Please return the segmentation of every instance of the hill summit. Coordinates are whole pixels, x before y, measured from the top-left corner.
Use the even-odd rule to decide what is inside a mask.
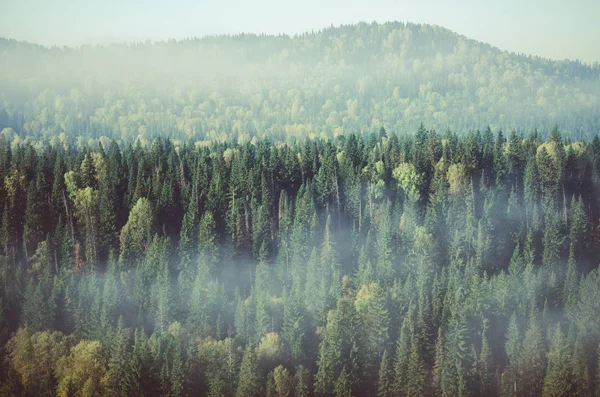
[[[72,48],[51,48],[10,40],[0,40],[0,129],[10,127],[20,135],[42,140],[63,132],[67,138],[111,138],[127,141],[140,137],[148,139],[161,135],[183,140],[248,139],[265,136],[278,141],[304,137],[333,136],[347,132],[369,133],[383,127],[396,133],[412,133],[421,122],[431,129],[462,132],[485,128],[527,131],[536,128],[545,134],[556,124],[567,136],[589,138],[599,131],[600,119],[600,67],[575,61],[557,61],[507,52],[433,25],[391,22],[338,26],[296,36],[253,35],[215,36],[177,41],[148,42]]]

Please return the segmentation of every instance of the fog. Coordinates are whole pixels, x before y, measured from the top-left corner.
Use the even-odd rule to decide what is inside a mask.
[[[390,22],[342,25],[296,34],[241,34],[52,48],[0,38],[0,361],[0,396],[25,395],[306,397],[587,396],[600,394],[600,65],[510,53],[435,25]],[[97,4],[98,22],[117,9]],[[71,2],[62,1],[51,12],[57,13]],[[128,29],[113,32],[126,39]]]
[[[418,1],[414,0],[393,1],[389,0],[374,0],[367,3],[354,0],[332,0],[325,3],[313,0],[301,2],[258,0],[253,2],[204,0],[200,2],[188,0],[175,0],[168,3],[157,1],[123,1],[63,0],[48,2],[37,0],[4,0],[0,5],[0,36],[51,46],[121,43],[135,41],[175,39],[221,34],[259,33],[295,35],[333,25],[377,21],[400,20],[443,26],[471,38],[486,42],[505,50],[557,59],[578,59],[588,62],[600,62],[600,53],[595,41],[599,33],[596,18],[600,11],[598,3],[592,0],[580,0],[569,2],[532,0],[525,3],[514,0],[501,2],[468,0],[458,3],[439,0]]]
[[[171,138],[199,141],[232,137],[243,139],[268,136],[277,141],[308,137],[332,137],[345,132],[369,133],[382,127],[401,133],[414,131],[422,121],[437,131],[482,129],[489,125],[495,130],[548,131],[555,125],[574,137],[592,137],[599,125],[600,67],[574,62],[560,62],[507,53],[439,27],[397,23],[348,25],[296,36],[245,35],[208,37],[201,39],[50,49],[8,40],[1,41],[0,90],[3,100],[0,127],[10,127],[24,137],[47,138],[63,132],[69,140],[81,136],[82,127],[95,138],[102,136],[130,142],[144,129],[146,140],[168,133]]]

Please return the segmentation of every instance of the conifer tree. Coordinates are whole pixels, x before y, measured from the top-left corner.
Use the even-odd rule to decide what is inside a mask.
[[[587,231],[588,229],[588,220],[583,201],[580,195],[578,198],[573,197],[571,200],[571,207],[569,221],[569,241],[573,244],[576,251],[576,257],[580,256],[585,246],[588,235]]]
[[[571,307],[576,301],[579,282],[576,265],[575,258],[575,252],[574,245],[575,244],[571,243],[569,253],[569,258],[567,264],[567,269],[563,288],[562,293],[563,304],[567,307]]]
[[[282,338],[285,345],[291,356],[292,360],[297,361],[301,361],[304,353],[304,343],[306,335],[306,317],[304,316],[302,303],[297,293],[293,292],[285,297],[282,332]]]
[[[295,397],[309,397],[309,373],[307,369],[301,366],[296,367],[295,382],[295,389],[294,393]]]
[[[544,354],[545,350],[543,333],[539,316],[535,308],[530,315],[530,322],[523,341],[522,350],[521,368],[522,384],[522,389],[531,395],[541,395],[544,381],[545,363],[545,359]]]
[[[377,396],[380,397],[392,397],[392,388],[393,374],[391,365],[387,350],[385,350],[382,356],[379,370]]]
[[[543,387],[542,397],[555,397],[567,395],[571,389],[570,377],[571,373],[570,367],[571,355],[568,344],[559,324],[557,324],[551,332],[551,337],[549,345],[548,358],[548,362]]]
[[[405,393],[405,388],[410,375],[408,372],[408,363],[410,355],[410,338],[411,326],[409,323],[408,317],[405,317],[403,321],[398,340],[396,344],[396,349],[394,365],[393,395],[401,395]]]
[[[345,367],[344,367],[335,383],[334,390],[334,397],[351,397],[353,396],[349,377]]]
[[[572,377],[570,380],[572,383],[571,389],[573,395],[581,397],[587,397],[591,396],[590,383],[589,375],[586,358],[586,354],[582,340],[581,335],[578,335],[574,343],[570,366],[572,371]]]
[[[129,330],[125,328],[124,324],[123,317],[119,317],[116,329],[110,331],[112,335],[111,334],[109,349],[108,371],[102,381],[109,395],[118,396],[124,396],[128,395],[130,384],[131,376],[129,364],[131,359],[129,351]]]
[[[443,332],[441,327],[439,326],[435,346],[435,352],[433,369],[432,373],[433,379],[433,387],[435,396],[442,396],[442,385],[443,373],[445,354],[445,349],[443,336]]]
[[[411,340],[411,344],[407,370],[409,375],[408,382],[406,386],[406,397],[417,397],[422,395],[423,391],[426,373],[424,363],[420,351],[418,341],[413,333]]]
[[[242,360],[237,384],[236,397],[258,397],[261,393],[261,382],[257,359],[255,351],[252,347],[248,346],[245,351]]]

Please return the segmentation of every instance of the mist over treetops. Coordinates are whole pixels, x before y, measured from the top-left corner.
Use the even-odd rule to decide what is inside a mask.
[[[0,128],[11,127],[23,136],[48,139],[62,133],[69,139],[106,137],[126,141],[141,137],[148,140],[158,136],[197,141],[235,139],[247,140],[265,135],[276,141],[308,137],[330,137],[349,132],[375,132],[381,127],[400,133],[414,131],[421,122],[435,130],[465,131],[486,128],[528,132],[534,128],[547,132],[557,124],[565,136],[590,138],[598,131],[600,99],[600,70],[599,66],[570,61],[556,61],[506,52],[436,26],[392,22],[338,26],[291,37],[247,34],[184,40],[51,49],[12,40],[0,40]]]

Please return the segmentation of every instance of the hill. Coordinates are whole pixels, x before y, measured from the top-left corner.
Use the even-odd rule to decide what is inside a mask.
[[[17,134],[37,139],[50,138],[62,132],[67,139],[108,137],[128,141],[138,137],[149,140],[156,136],[167,136],[183,140],[219,140],[232,137],[241,141],[266,135],[278,142],[297,137],[334,136],[348,131],[368,133],[383,127],[396,133],[414,132],[421,122],[431,129],[464,132],[489,126],[493,129],[528,131],[537,127],[544,135],[556,124],[566,137],[589,138],[599,131],[600,117],[600,66],[570,61],[557,61],[506,52],[437,26],[394,22],[385,24],[365,23],[330,28],[297,36],[241,35],[75,48],[48,48],[12,40],[0,40],[0,128],[11,127]]]

